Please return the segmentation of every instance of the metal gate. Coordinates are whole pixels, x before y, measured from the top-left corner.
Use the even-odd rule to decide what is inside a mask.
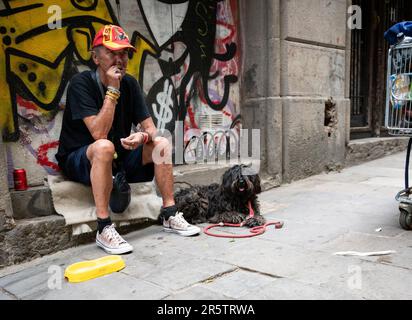
[[[405,20],[412,20],[412,10],[408,0],[354,0],[352,4],[357,5],[362,9],[362,29],[356,29],[352,30],[351,39],[351,64],[350,89],[351,111],[351,139],[384,135],[386,131],[384,128],[384,117],[386,93],[386,76],[388,45],[383,37],[384,32],[391,26],[396,23]]]
[[[412,136],[412,88],[411,84],[412,74],[412,38],[406,36],[403,41],[390,49],[389,53],[387,77],[387,93],[385,119],[385,126],[388,130],[389,134],[394,135],[403,135]]]

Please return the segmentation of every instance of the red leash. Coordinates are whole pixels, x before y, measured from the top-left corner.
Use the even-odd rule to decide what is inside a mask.
[[[275,229],[279,229],[283,227],[283,222],[268,222],[261,226],[253,227],[249,229],[249,234],[242,235],[224,234],[213,234],[208,230],[217,227],[242,227],[246,224],[243,222],[238,224],[226,223],[222,222],[218,224],[214,224],[209,226],[204,229],[204,233],[210,236],[226,238],[248,238],[257,236],[265,233],[267,227],[271,225],[275,225]],[[250,200],[248,204],[249,210],[249,215],[248,219],[254,217],[254,211],[251,205]]]

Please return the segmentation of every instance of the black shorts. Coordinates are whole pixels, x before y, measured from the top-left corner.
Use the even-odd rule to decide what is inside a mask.
[[[62,169],[63,173],[71,180],[87,185],[91,185],[90,176],[91,165],[86,154],[88,145],[76,150],[69,154]],[[151,163],[144,165],[142,163],[143,145],[128,153],[123,162],[123,169],[126,173],[126,178],[129,183],[145,182],[152,181],[154,176],[154,164]]]

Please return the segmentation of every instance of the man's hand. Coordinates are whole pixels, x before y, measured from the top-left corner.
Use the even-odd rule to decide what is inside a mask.
[[[120,139],[122,146],[127,150],[133,150],[135,149],[142,144],[143,144],[144,140],[144,133],[140,132],[138,132],[130,135],[129,137]]]
[[[111,66],[106,73],[108,84],[108,85],[118,89],[120,88],[120,81],[122,77],[122,73],[121,72],[117,66]]]

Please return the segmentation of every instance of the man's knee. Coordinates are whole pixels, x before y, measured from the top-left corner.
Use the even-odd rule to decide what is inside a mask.
[[[106,139],[100,139],[96,141],[88,148],[87,155],[90,160],[110,161],[113,160],[113,156],[115,152],[115,148],[113,143],[110,141]]]

